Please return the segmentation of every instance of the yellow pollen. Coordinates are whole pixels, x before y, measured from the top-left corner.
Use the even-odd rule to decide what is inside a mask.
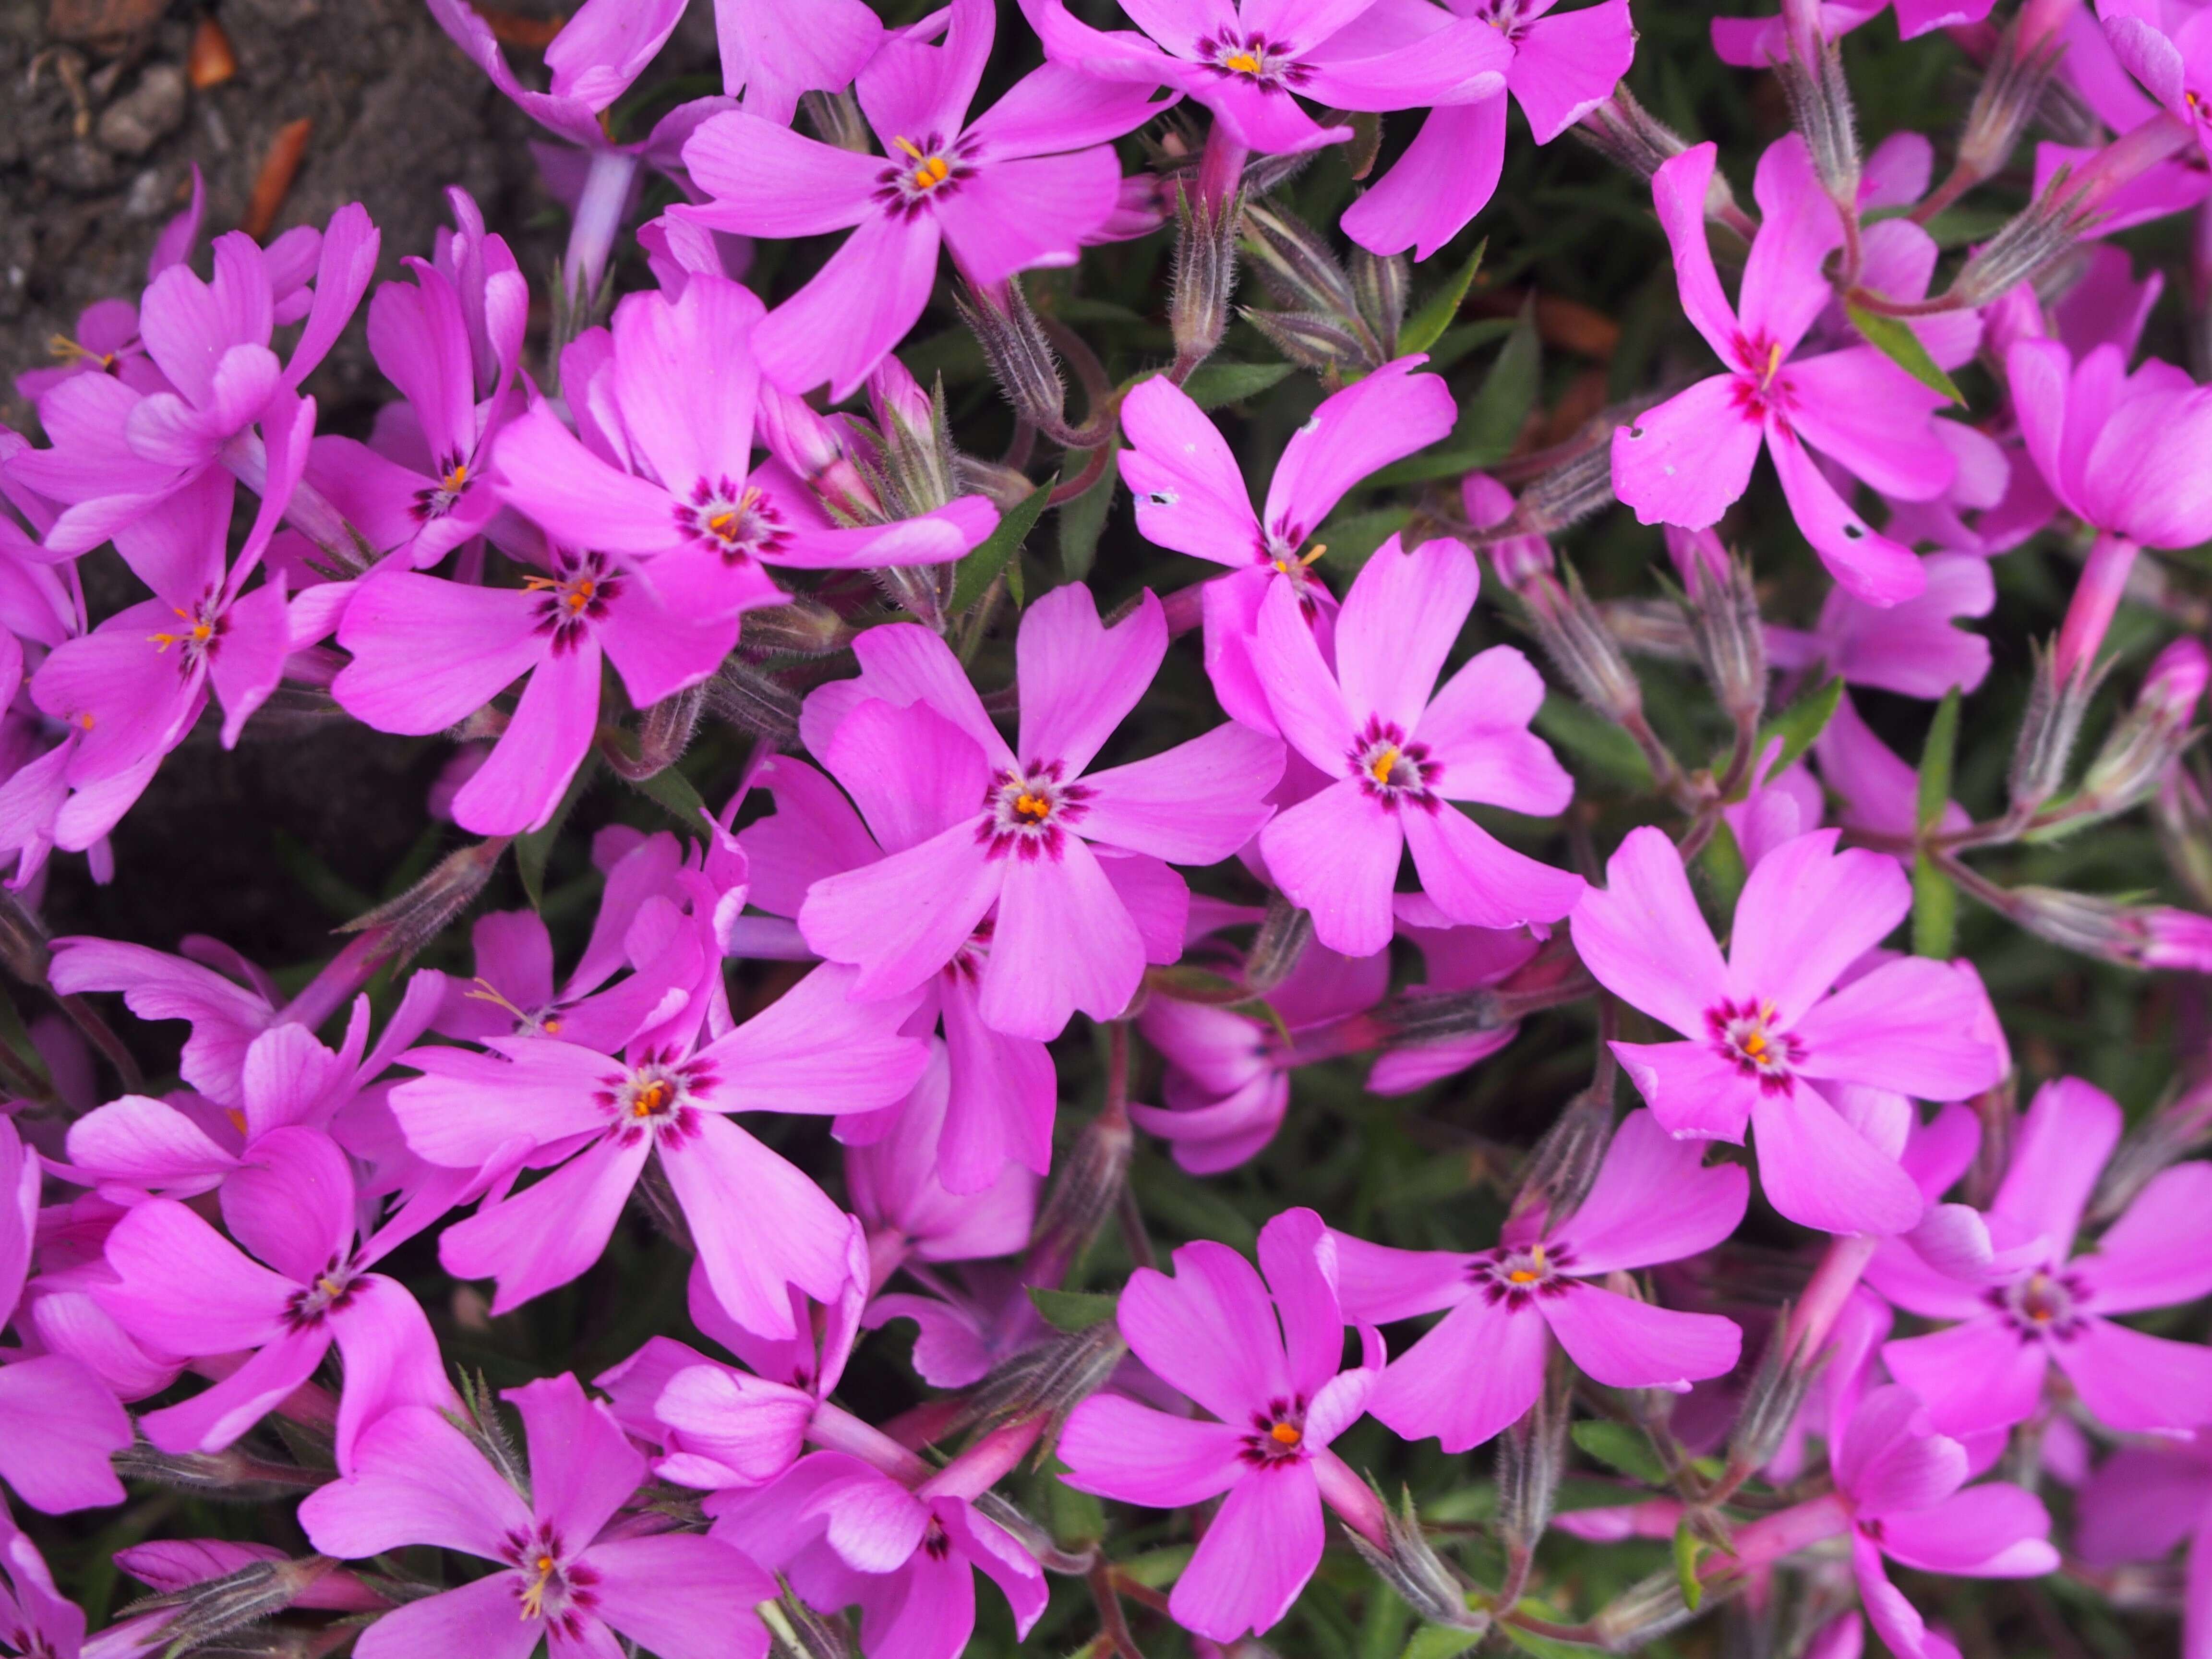
[[[1391,781],[1392,769],[1400,755],[1400,750],[1395,746],[1387,747],[1368,764],[1368,772],[1375,781],[1381,785],[1388,785]]]
[[[1249,76],[1256,76],[1262,72],[1262,60],[1258,54],[1247,51],[1233,54],[1223,60],[1223,67]]]
[[[340,1294],[343,1287],[326,1275],[317,1278],[316,1285],[325,1296],[335,1297]]]
[[[556,1017],[546,1019],[542,1024],[541,1030],[549,1036],[557,1035],[562,1028],[562,1021]]]
[[[1286,1447],[1293,1447],[1300,1443],[1303,1437],[1300,1430],[1288,1422],[1278,1421],[1269,1430],[1270,1438]]]
[[[893,137],[892,145],[915,161],[919,161],[924,160],[924,153],[916,144],[906,137],[901,136]]]
[[[1771,344],[1765,369],[1760,378],[1761,386],[1770,383],[1778,369],[1783,356],[1783,346],[1778,341]]]
[[[576,582],[564,596],[564,601],[572,612],[580,612],[588,605],[595,591],[596,583],[587,578]]]
[[[76,716],[76,723],[83,730],[88,732],[93,729],[95,724],[95,717],[92,713],[87,712]]]
[[[1768,1046],[1764,1033],[1755,1031],[1742,1040],[1742,1046],[1747,1054],[1755,1060],[1765,1058]]]
[[[734,508],[710,517],[708,522],[709,529],[719,534],[724,532],[738,515]]]
[[[1506,1276],[1510,1283],[1524,1285],[1536,1282],[1543,1276],[1546,1267],[1544,1247],[1540,1243],[1532,1247],[1529,1253],[1531,1267],[1511,1270]]]
[[[1043,796],[1025,791],[1017,798],[1013,805],[1017,815],[1035,823],[1041,823],[1051,815],[1051,801]]]
[[[1516,1285],[1525,1285],[1535,1282],[1539,1275],[1531,1271],[1524,1269],[1515,1269],[1508,1274],[1509,1280]]]
[[[635,1117],[641,1119],[647,1118],[662,1109],[666,1104],[670,1092],[665,1082],[656,1080],[637,1094],[633,1102],[632,1111]]]
[[[469,475],[469,468],[464,464],[454,466],[441,480],[441,485],[444,490],[449,494],[457,493],[465,486]]]
[[[234,1108],[224,1109],[225,1115],[242,1135],[246,1133],[248,1127],[246,1118],[242,1111]]]
[[[536,1580],[526,1588],[520,1598],[522,1620],[541,1618],[543,1614],[543,1600],[549,1581],[557,1565],[551,1556],[541,1553],[533,1563],[538,1573]]]
[[[915,186],[923,190],[929,190],[944,182],[949,173],[949,166],[942,155],[932,155],[915,169],[912,176]]]

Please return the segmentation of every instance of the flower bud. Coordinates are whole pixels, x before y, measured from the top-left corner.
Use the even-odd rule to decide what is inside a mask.
[[[2100,817],[2120,812],[2148,799],[2159,789],[2172,763],[2194,738],[2190,724],[2203,695],[2212,660],[2197,640],[2185,637],[2171,643],[2153,663],[2140,689],[2136,703],[2115,726],[2086,774],[2080,792],[2085,804]]]
[[[1114,1110],[1110,1104],[1079,1133],[1073,1149],[1058,1172],[1040,1213],[1023,1282],[1048,1287],[1058,1287],[1123,1192],[1133,1139],[1126,1109]]]
[[[869,376],[866,392],[883,446],[879,459],[894,517],[915,517],[945,506],[958,495],[957,468],[944,407],[941,382],[934,397],[925,392],[894,354],[886,353]]]
[[[1555,1364],[1534,1406],[1499,1436],[1496,1457],[1498,1529],[1510,1551],[1522,1554],[1534,1550],[1548,1526],[1565,1461],[1570,1412],[1565,1371]]]
[[[1575,1097],[1528,1154],[1511,1205],[1509,1223],[1540,1212],[1547,1229],[1555,1230],[1577,1210],[1593,1185],[1613,1132],[1613,1106],[1609,1093],[1587,1090]]]
[[[218,1577],[204,1580],[168,1595],[145,1598],[122,1610],[125,1617],[173,1607],[176,1613],[157,1631],[162,1644],[172,1653],[200,1647],[222,1636],[266,1619],[289,1607],[335,1565],[330,1557],[314,1556],[295,1560],[255,1561]]]
[[[888,518],[870,484],[853,461],[841,429],[804,402],[763,381],[756,418],[761,439],[771,453],[805,480],[836,520],[847,524],[885,522]]]
[[[1957,164],[1962,181],[1978,181],[1992,178],[2007,165],[2036,109],[2063,48],[2058,40],[2025,40],[2017,17],[2002,33],[1974,99],[1958,145]]]
[[[705,685],[689,687],[647,707],[641,714],[636,733],[636,755],[633,757],[608,744],[602,749],[612,769],[629,782],[642,782],[673,767],[689,748],[707,700]]]
[[[1767,678],[1764,629],[1748,562],[1725,560],[1717,572],[1699,568],[1699,581],[1684,607],[1696,655],[1723,710],[1741,726],[1755,723],[1765,705]]]
[[[2053,179],[2045,191],[1968,258],[1948,291],[1964,307],[1979,307],[2030,278],[2067,252],[2099,216],[2095,206],[2086,199],[2089,192],[2081,184],[2063,174]]]
[[[2199,902],[2212,907],[2212,805],[2197,774],[2184,765],[2169,768],[2156,800],[2153,814],[2169,866]]]
[[[854,91],[849,88],[834,92],[811,90],[799,94],[799,106],[816,136],[824,143],[863,155],[872,154],[875,148],[871,131]]]
[[[1107,1383],[1128,1351],[1114,1318],[1107,1317],[1079,1331],[1053,1334],[1050,1339],[1013,1357],[973,1389],[957,1426],[1008,1424],[1042,1417],[1048,1419],[1053,1437],[1074,1406]]]
[[[2031,813],[2063,788],[2080,726],[2097,679],[2087,659],[2080,660],[2063,681],[2057,676],[2054,655],[2039,650],[2027,704],[2017,739],[2008,781],[2009,797],[2016,815]]]
[[[1728,1443],[1727,1478],[1761,1468],[1774,1458],[1796,1419],[1820,1358],[1819,1353],[1801,1354],[1785,1309],[1777,1321],[1749,1383]]]
[[[802,702],[799,694],[770,678],[767,673],[734,659],[726,659],[705,687],[705,707],[718,720],[764,739],[781,750],[796,746]]]
[[[858,1651],[850,1628],[842,1614],[818,1613],[811,1607],[788,1589],[781,1598],[759,1603],[755,1609],[773,1636],[771,1651],[776,1659],[854,1659]]]
[[[1051,435],[1063,431],[1066,390],[1057,360],[1017,277],[981,290],[969,286],[958,298],[959,313],[982,347],[995,380],[1023,420]]]
[[[1585,702],[1617,724],[1642,721],[1641,688],[1617,642],[1594,607],[1572,567],[1561,561],[1566,580],[1564,587],[1551,578],[1532,584],[1527,610],[1532,630],[1557,672]]]
[[[1326,240],[1310,226],[1273,203],[1250,202],[1244,207],[1242,222],[1247,248],[1262,280],[1285,303],[1319,312],[1349,325],[1359,309],[1351,281]]]
[[[1387,1005],[1376,1016],[1385,1035],[1382,1045],[1389,1048],[1423,1046],[1496,1030],[1510,1023],[1514,1016],[1495,989],[1479,988],[1465,992],[1403,996]]]
[[[1294,971],[1314,933],[1310,913],[1297,907],[1279,893],[1271,893],[1266,913],[1244,960],[1243,984],[1249,994],[1261,996],[1280,987]]]
[[[1593,441],[1539,476],[1520,494],[1515,520],[1521,531],[1536,535],[1555,536],[1614,501],[1608,444]],[[1589,426],[1602,425],[1608,430],[1617,418],[1626,418],[1642,406],[1634,404],[1605,411]]]
[[[740,638],[741,649],[755,658],[786,654],[820,657],[850,645],[854,634],[838,613],[820,601],[801,595],[793,595],[780,605],[745,611]]]
[[[1398,1511],[1386,1513],[1388,1550],[1378,1548],[1353,1529],[1346,1531],[1358,1553],[1424,1622],[1473,1632],[1486,1632],[1491,1621],[1488,1613],[1472,1609],[1468,1601],[1474,1587],[1457,1568],[1438,1554],[1429,1543],[1410,1492],[1403,1491]]]
[[[116,1472],[125,1479],[149,1480],[187,1490],[220,1502],[254,1503],[294,1498],[337,1479],[335,1471],[272,1462],[255,1456],[238,1444],[216,1454],[166,1454],[142,1440],[112,1455]]]
[[[374,935],[385,959],[402,967],[478,897],[514,836],[497,836],[450,854],[411,888],[396,898],[341,926],[337,932]]]
[[[1178,360],[1194,364],[1211,355],[1226,331],[1229,306],[1237,279],[1237,232],[1243,212],[1241,196],[1217,204],[1186,189],[1176,195],[1176,236],[1170,286],[1170,319]]]
[[[1617,84],[1611,97],[1586,113],[1572,130],[1577,137],[1623,168],[1647,180],[1668,161],[1688,149],[1689,143],[1643,106],[1624,81]],[[1729,189],[1716,168],[1715,180],[1724,193]]]
[[[1694,653],[1692,634],[1681,608],[1668,600],[1640,598],[1607,600],[1597,603],[1596,610],[1607,629],[1625,650],[1633,654],[1673,661],[1689,661]]]
[[[1369,356],[1356,337],[1333,317],[1322,313],[1270,312],[1240,307],[1240,313],[1263,333],[1279,353],[1299,367],[1317,373],[1355,371],[1369,366]]]
[[[1519,592],[1532,580],[1552,574],[1557,564],[1550,543],[1540,535],[1508,533],[1482,544],[1500,582]],[[1466,475],[1462,486],[1462,507],[1471,527],[1478,531],[1493,530],[1513,523],[1517,506],[1507,488],[1488,474],[1478,471]]]
[[[1791,27],[1790,60],[1776,65],[1776,73],[1790,106],[1793,125],[1805,140],[1815,172],[1826,193],[1842,212],[1856,214],[1861,177],[1854,106],[1844,72],[1839,44],[1824,38],[1816,24],[1808,28]],[[1797,1],[1786,0],[1785,16]]]
[[[1693,600],[1698,599],[1709,583],[1725,583],[1729,580],[1731,561],[1717,532],[1710,527],[1692,531],[1668,525],[1662,527],[1665,546],[1685,591]]]
[[[1634,1584],[1603,1608],[1591,1620],[1592,1629],[1604,1650],[1611,1653],[1631,1654],[1698,1616],[1685,1601],[1679,1572],[1671,1567],[1661,1570]]]
[[[2039,886],[2023,886],[2007,890],[2000,907],[2017,925],[2060,946],[2128,967],[2212,972],[2212,918],[2169,907],[2130,906],[2097,896]]]
[[[1399,333],[1407,307],[1409,293],[1409,264],[1403,254],[1376,256],[1363,247],[1354,247],[1349,272],[1359,314],[1374,332],[1386,362],[1396,356]]]

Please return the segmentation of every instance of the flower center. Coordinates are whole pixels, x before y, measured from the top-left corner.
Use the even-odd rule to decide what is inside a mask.
[[[295,1292],[288,1304],[285,1316],[288,1325],[295,1331],[319,1326],[329,1313],[346,1308],[352,1297],[356,1272],[351,1263],[331,1261],[312,1284]]]
[[[1482,1288],[1486,1301],[1494,1304],[1502,1301],[1514,1310],[1528,1306],[1534,1298],[1557,1297],[1568,1289],[1571,1282],[1560,1270],[1573,1261],[1573,1251],[1566,1247],[1539,1242],[1525,1247],[1511,1248],[1502,1246],[1469,1265],[1469,1278]]]
[[[1304,1456],[1304,1424],[1308,1402],[1304,1396],[1271,1401],[1265,1410],[1252,1413],[1252,1431],[1244,1436],[1240,1458],[1248,1464],[1261,1467],[1291,1462]]]
[[[619,1145],[634,1145],[640,1136],[651,1135],[657,1144],[678,1145],[697,1133],[698,1091],[714,1081],[711,1067],[695,1060],[673,1065],[664,1059],[649,1056],[633,1071],[605,1079],[594,1099],[611,1121],[610,1134]]]
[[[118,353],[96,353],[67,336],[57,333],[50,337],[48,349],[50,356],[58,362],[66,363],[83,362],[94,366],[100,372],[113,374],[118,363]]]
[[[448,457],[441,464],[438,483],[416,493],[413,516],[420,522],[447,517],[468,487],[472,472],[465,459]]]
[[[1203,39],[1198,43],[1198,58],[1224,75],[1239,77],[1265,88],[1276,89],[1296,85],[1308,77],[1308,68],[1294,60],[1293,49],[1287,42],[1271,40],[1258,33],[1239,35],[1224,28],[1210,40]]]
[[[1346,755],[1349,775],[1364,793],[1390,811],[1408,804],[1435,811],[1437,798],[1429,790],[1428,745],[1408,740],[1401,727],[1373,716]]]
[[[504,1553],[520,1580],[517,1590],[519,1617],[523,1621],[543,1620],[556,1626],[571,1637],[580,1635],[584,1627],[583,1615],[596,1604],[599,1574],[586,1561],[567,1559],[561,1534],[543,1523],[526,1534],[508,1533]]]
[[[686,536],[714,547],[733,565],[773,555],[788,539],[780,513],[761,489],[750,485],[740,488],[726,477],[711,483],[702,479],[695,486],[690,503],[677,507],[678,529]]]
[[[166,653],[172,646],[179,647],[178,667],[180,676],[188,675],[214,653],[227,622],[216,596],[211,594],[188,608],[173,607],[180,625],[176,630],[157,632],[148,636],[149,641],[155,645],[157,654]]]
[[[1749,1000],[1739,1004],[1724,1000],[1705,1012],[1706,1024],[1717,1052],[1744,1076],[1756,1079],[1765,1093],[1787,1093],[1792,1089],[1794,1068],[1806,1055],[1803,1043],[1793,1035],[1774,1030],[1776,1012],[1772,1003]]]
[[[1014,855],[1028,860],[1060,857],[1064,831],[1087,814],[1091,790],[1079,782],[1063,781],[1065,764],[1032,762],[1019,770],[1001,770],[994,775],[984,804],[988,816],[978,826],[978,840],[988,845],[992,859]]]
[[[586,553],[558,575],[533,575],[526,580],[525,587],[538,593],[537,632],[553,634],[556,650],[572,649],[587,630],[586,624],[604,619],[610,603],[622,593],[623,577],[610,570],[602,555]]]
[[[2009,1285],[1990,1291],[1988,1300],[2008,1318],[2017,1334],[2023,1337],[2048,1336],[2063,1340],[2072,1337],[2081,1327],[2079,1303],[2084,1287],[2075,1275],[2051,1269],[2041,1269]]]
[[[965,138],[948,142],[934,131],[919,142],[903,136],[895,137],[890,144],[898,155],[878,174],[874,198],[896,214],[911,215],[925,204],[951,194],[975,170],[967,159],[972,146]]]

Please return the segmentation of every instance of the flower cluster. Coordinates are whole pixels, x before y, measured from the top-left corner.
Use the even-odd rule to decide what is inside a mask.
[[[1892,66],[1948,52],[1983,75],[1948,176],[1910,129],[1863,153],[1843,39],[1881,7],[1803,1],[1684,35],[1617,0],[967,0],[894,24],[862,0],[716,0],[721,88],[629,130],[684,0],[586,0],[543,50],[548,89],[460,0],[428,0],[438,25],[536,123],[571,240],[550,296],[461,190],[434,246],[396,270],[358,204],[271,240],[204,233],[204,198],[164,231],[143,293],[100,305],[21,389],[40,441],[0,428],[0,959],[35,1009],[0,1000],[0,1651],[49,1659],[234,1652],[937,1659],[1016,1644],[1134,1659],[1178,1626],[1207,1655],[1297,1619],[1367,1652],[1632,1650],[1719,1607],[1734,1650],[1935,1659],[2050,1641],[2068,1609],[2179,1610],[2187,1652],[2212,1649],[2212,775],[2191,749],[2211,665],[2212,388],[2141,349],[2166,289],[2112,234],[2197,210],[2185,307],[2201,374],[2212,308],[2211,12],[2118,0],[1899,0]],[[129,854],[160,774],[310,719],[443,743],[422,858],[323,960],[264,968],[216,940],[52,936]],[[1509,112],[1540,148],[1571,131],[1625,171],[1605,224],[1648,244],[1625,323],[1546,284],[1547,204]],[[1676,133],[1629,86],[1671,52],[1777,82],[1791,129],[1740,154]],[[96,1631],[63,1514],[129,1505],[94,1545],[153,1590]],[[393,397],[358,421],[322,365],[356,324]],[[258,1504],[258,1540],[191,1537],[208,1512],[155,1486]],[[1954,1586],[2065,1573],[2064,1602]],[[1546,380],[1544,345],[1607,365]]]

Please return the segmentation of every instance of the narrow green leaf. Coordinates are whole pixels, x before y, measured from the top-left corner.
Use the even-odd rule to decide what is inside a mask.
[[[1058,481],[1057,476],[1038,485],[1024,500],[1002,515],[998,526],[987,539],[961,560],[957,567],[953,594],[948,606],[951,615],[961,615],[977,601],[1020,548],[1025,538],[1044,510],[1052,489]]]
[[[1844,684],[1840,678],[1832,677],[1798,697],[1763,727],[1758,737],[1758,752],[1763,755],[1774,738],[1782,738],[1782,750],[1759,781],[1771,784],[1812,747],[1824,732],[1839,704]]]
[[[1569,1643],[1536,1634],[1510,1624],[1500,1623],[1497,1627],[1513,1647],[1543,1659],[1586,1659],[1597,1650],[1594,1647]]]
[[[1960,690],[1954,686],[1946,694],[1935,715],[1925,740],[1917,775],[1916,823],[1923,834],[1936,825],[1947,808],[1951,792],[1960,714]]]
[[[1459,273],[1419,307],[1400,329],[1398,348],[1401,356],[1425,352],[1441,337],[1454,319],[1482,264],[1486,247],[1486,238],[1476,249]]]
[[[1424,1624],[1414,1631],[1403,1649],[1401,1659],[1455,1659],[1483,1639],[1487,1632],[1465,1630],[1441,1625]]]
[[[1576,1445],[1592,1456],[1648,1486],[1665,1486],[1668,1483],[1665,1469],[1644,1434],[1628,1425],[1601,1419],[1576,1421],[1571,1431]]]
[[[44,1057],[36,1048],[13,1000],[3,986],[0,986],[0,1037],[24,1066],[39,1079],[51,1085],[52,1074]]]
[[[1686,1520],[1678,1525],[1673,1538],[1673,1557],[1685,1604],[1693,1613],[1701,1604],[1704,1588],[1696,1571],[1705,1545],[1691,1530]]]
[[[1273,387],[1293,372],[1293,366],[1286,362],[1250,363],[1217,362],[1201,365],[1187,378],[1182,388],[1201,410],[1209,410],[1249,398]]]
[[[1112,1294],[1070,1291],[1030,1285],[1027,1294],[1042,1316],[1056,1329],[1068,1333],[1080,1332],[1114,1316],[1119,1298]]]
[[[518,874],[532,909],[542,909],[544,902],[544,880],[550,851],[578,801],[597,780],[599,758],[594,750],[586,754],[551,817],[542,829],[520,836],[515,848]]]
[[[1077,1554],[1094,1545],[1104,1534],[1105,1522],[1102,1501],[1094,1495],[1069,1486],[1060,1477],[1069,1472],[1067,1466],[1054,1458],[1044,1480],[1047,1518],[1055,1543],[1062,1549]]]
[[[1966,401],[1947,372],[1933,360],[1923,343],[1904,319],[1874,313],[1853,302],[1846,301],[1847,317],[1869,343],[1915,379],[1961,407]]]
[[[1154,1589],[1164,1588],[1174,1583],[1188,1563],[1195,1549],[1195,1545],[1183,1544],[1169,1546],[1145,1553],[1117,1565],[1121,1573],[1136,1583]]]
[[[690,781],[677,769],[672,766],[644,780],[632,782],[631,787],[661,806],[684,830],[694,835],[704,836],[701,814],[708,810],[704,801]]]
[[[1948,961],[1953,957],[1958,898],[1955,884],[1924,850],[1916,854],[1913,870],[1912,950],[1918,956]]]
[[[1058,511],[1057,526],[1058,551],[1062,580],[1071,582],[1086,580],[1095,560],[1097,545],[1113,501],[1119,472],[1112,459],[1120,440],[1109,441],[1109,459],[1097,480],[1080,495],[1064,503]],[[1018,559],[1009,567],[1010,571],[1018,570]]]
[[[1728,822],[1723,818],[1717,822],[1701,856],[1706,877],[1710,879],[1719,903],[1720,913],[1732,915],[1748,874],[1741,846]]]
[[[1639,790],[1650,789],[1653,781],[1649,765],[1636,743],[1626,732],[1581,702],[1555,695],[1547,696],[1532,722],[1540,735],[1580,764],[1575,769],[1620,787]]]
[[[1411,508],[1401,506],[1341,514],[1324,524],[1315,534],[1315,539],[1327,547],[1326,557],[1331,568],[1356,573],[1389,537],[1402,530],[1412,518]]]

